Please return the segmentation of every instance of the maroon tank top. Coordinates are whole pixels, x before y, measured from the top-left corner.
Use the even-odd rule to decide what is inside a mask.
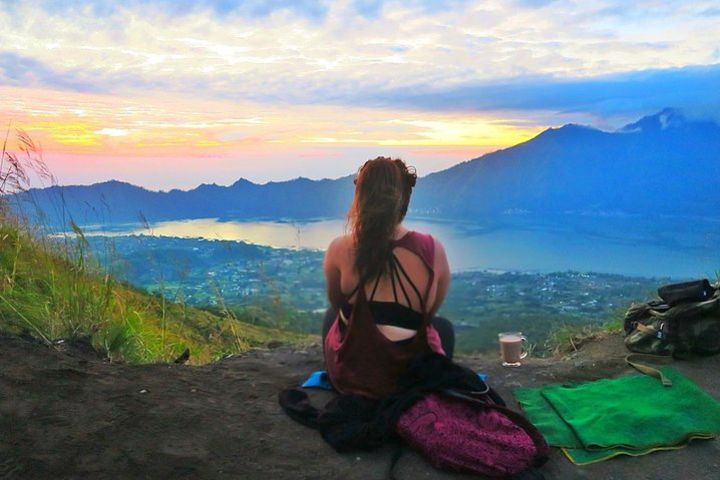
[[[326,367],[332,384],[339,392],[347,394],[358,394],[374,398],[382,398],[397,392],[397,380],[405,371],[409,362],[418,355],[437,350],[430,344],[439,343],[439,338],[428,341],[428,333],[437,337],[437,333],[430,327],[429,308],[427,304],[429,292],[434,280],[434,241],[431,236],[411,231],[395,242],[395,247],[403,247],[420,257],[429,272],[429,279],[427,287],[422,298],[423,321],[415,336],[406,342],[395,342],[389,339],[378,329],[369,307],[364,286],[360,287],[346,327],[341,332],[339,313],[325,338],[324,351]]]

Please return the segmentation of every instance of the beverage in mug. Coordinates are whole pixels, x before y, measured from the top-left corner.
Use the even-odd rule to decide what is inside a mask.
[[[526,357],[528,353],[523,343],[527,344],[527,339],[523,336],[521,332],[507,332],[498,334],[499,340],[501,357],[503,361],[502,366],[519,366],[521,365],[520,361]]]

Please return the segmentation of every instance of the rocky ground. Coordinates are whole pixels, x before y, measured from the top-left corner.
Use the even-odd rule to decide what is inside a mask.
[[[0,335],[0,479],[132,478],[153,479],[222,479],[226,478],[291,479],[384,479],[393,449],[389,446],[373,453],[337,454],[315,432],[291,421],[279,408],[276,394],[283,388],[296,385],[312,371],[322,367],[319,346],[300,351],[285,347],[251,352],[204,366],[111,364],[83,344],[46,347],[30,339]],[[565,358],[531,359],[518,369],[503,369],[494,355],[465,356],[458,361],[486,373],[497,390],[516,408],[511,389],[517,386],[538,386],[550,383],[589,380],[630,373],[623,360],[626,353],[619,337],[613,336],[586,345],[578,352]],[[720,479],[720,440],[696,442],[683,450],[656,453],[640,458],[624,457],[585,467],[574,466],[556,449],[541,471],[548,479]],[[683,372],[720,400],[720,356],[674,363]],[[399,479],[444,479],[472,477],[437,472],[411,451],[402,457],[396,471]],[[329,398],[326,392],[314,392],[311,397],[319,405]]]

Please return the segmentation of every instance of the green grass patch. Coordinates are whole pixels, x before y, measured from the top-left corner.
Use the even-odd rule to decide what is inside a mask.
[[[623,332],[623,322],[621,318],[616,318],[608,322],[597,325],[564,325],[551,331],[548,336],[545,342],[544,349],[547,354],[561,355],[577,351],[586,343],[602,339],[612,334],[617,334]]]
[[[273,342],[300,344],[314,342],[314,337],[251,324],[241,321],[243,316],[258,316],[258,312],[245,313],[221,308],[213,312],[191,307],[180,301],[172,301],[157,293],[153,294],[116,281],[113,276],[102,270],[87,251],[87,244],[81,230],[75,228],[75,235],[55,240],[32,235],[14,219],[6,215],[0,217],[0,330],[18,333],[25,332],[51,343],[60,339],[89,338],[94,346],[112,360],[138,363],[171,361],[189,347],[193,363],[204,363],[232,353],[238,353]]]

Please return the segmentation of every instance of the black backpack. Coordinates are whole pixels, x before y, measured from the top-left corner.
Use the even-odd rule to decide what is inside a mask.
[[[633,304],[624,317],[625,344],[631,352],[658,355],[686,356],[690,354],[706,355],[720,353],[720,282],[713,287],[707,280],[662,286],[658,291],[660,298],[643,304]]]

